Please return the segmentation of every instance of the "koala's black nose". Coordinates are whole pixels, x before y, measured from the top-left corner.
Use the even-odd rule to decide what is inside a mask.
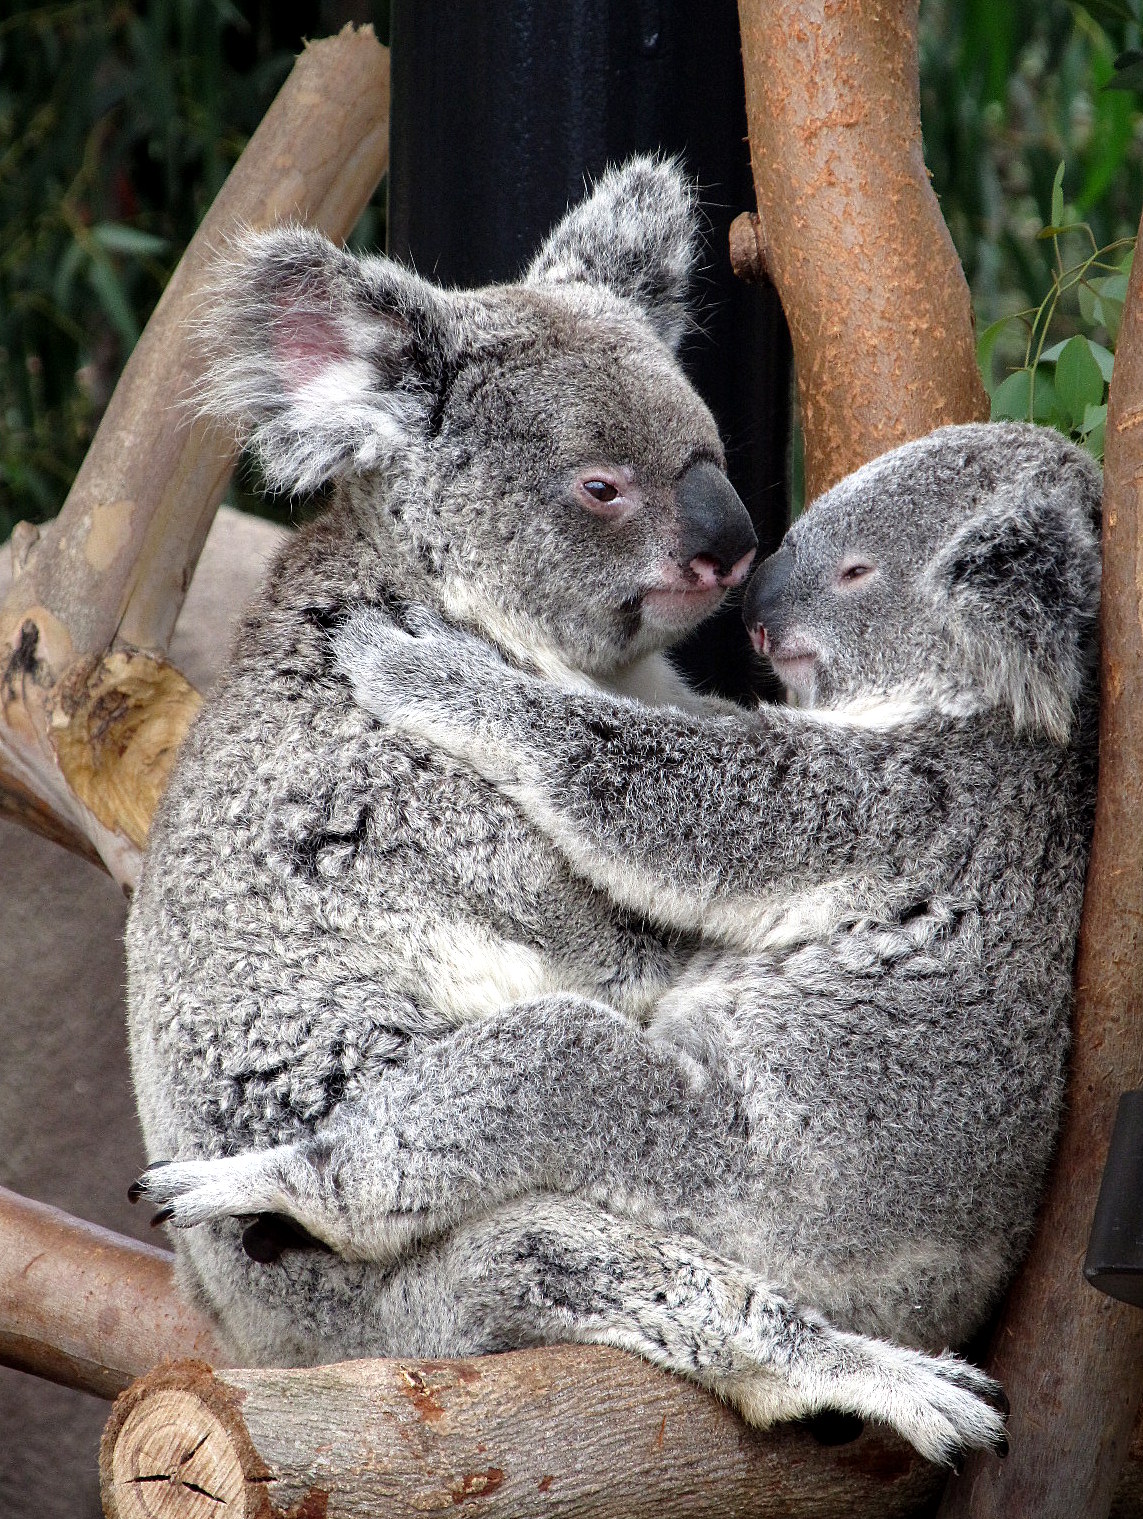
[[[794,569],[794,553],[789,547],[781,547],[761,563],[748,586],[743,607],[743,616],[748,628],[773,626],[780,599],[790,580]]]
[[[714,464],[704,461],[690,465],[679,481],[677,499],[681,525],[680,561],[694,570],[701,580],[736,586],[744,580],[757,545],[757,538],[749,516],[738,495],[725,476]]]

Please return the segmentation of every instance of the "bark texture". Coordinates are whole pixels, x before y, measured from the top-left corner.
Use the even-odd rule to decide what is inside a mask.
[[[208,1357],[217,1364],[226,1364],[207,1320],[183,1302],[175,1290],[171,1253],[121,1236],[0,1188],[0,1359],[2,1363],[102,1397],[113,1397],[164,1357],[174,1355]]]
[[[233,463],[233,440],[195,420],[191,398],[200,372],[193,327],[214,253],[239,228],[298,218],[340,239],[350,231],[388,163],[388,57],[369,29],[345,28],[340,35],[307,47],[201,225],[136,346],[60,515],[40,533],[26,527],[14,535],[14,581],[0,609],[0,810],[102,862],[122,884],[132,884],[149,818],[165,783],[174,751],[197,705],[194,693],[161,658]]]
[[[608,1519],[684,1514],[690,1519],[823,1519],[904,1519],[932,1496],[942,1478],[894,1439],[868,1432],[852,1445],[828,1450],[799,1428],[757,1435],[709,1395],[622,1352],[568,1346],[447,1362],[373,1360],[295,1370],[245,1370],[216,1373],[197,1363],[164,1366],[119,1398],[105,1432],[100,1459],[101,1490],[108,1519],[198,1519],[199,1514],[336,1519],[408,1519],[471,1504],[471,1513],[510,1519],[564,1513]]]
[[[739,0],[749,132],[758,210],[756,223],[737,223],[732,242],[737,268],[766,272],[777,288],[791,331],[804,435],[807,502],[867,460],[943,424],[988,419],[988,401],[977,369],[968,287],[924,166],[921,141],[917,41],[917,0]]]
[[[1143,1313],[1098,1293],[1086,1284],[1081,1270],[1119,1097],[1124,1090],[1143,1086],[1143,760],[1143,258],[1132,271],[1111,389],[1104,470],[1100,773],[1096,820],[1077,964],[1077,1006],[1067,1119],[1033,1250],[1008,1298],[990,1366],[1010,1395],[1012,1455],[1002,1466],[973,1462],[970,1479],[949,1493],[943,1519],[1015,1519],[1026,1514],[1041,1519],[1105,1519],[1143,1396]]]

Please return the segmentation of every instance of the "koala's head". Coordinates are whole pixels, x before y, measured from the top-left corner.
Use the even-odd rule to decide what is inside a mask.
[[[801,705],[832,707],[877,696],[939,702],[956,711],[1005,706],[1018,727],[1066,740],[1077,696],[1094,659],[1098,618],[1100,473],[1089,456],[1049,429],[1023,424],[950,426],[878,458],[832,488],[791,528],[778,552],[761,564],[748,589],[744,612],[756,643]]]
[[[230,421],[278,490],[303,490],[334,479],[387,558],[400,560],[422,593],[455,615],[526,649],[544,644],[587,671],[606,671],[683,637],[746,577],[756,541],[748,515],[725,477],[723,452],[713,419],[677,364],[674,352],[685,328],[684,298],[697,247],[697,212],[691,188],[675,165],[645,157],[604,175],[593,194],[559,224],[520,282],[468,292],[445,291],[386,258],[358,258],[315,233],[294,228],[247,236],[224,266],[205,323],[214,358],[203,390],[204,410]]]

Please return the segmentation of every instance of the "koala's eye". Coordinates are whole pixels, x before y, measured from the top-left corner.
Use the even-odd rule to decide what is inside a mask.
[[[590,480],[583,483],[583,489],[596,501],[602,504],[607,504],[617,499],[619,493],[615,486],[604,480]]]
[[[838,578],[841,585],[852,585],[864,579],[873,573],[874,567],[863,562],[855,562],[842,569]]]
[[[576,481],[576,492],[580,505],[591,514],[611,522],[622,521],[637,508],[633,485],[624,471],[602,471],[587,473]]]

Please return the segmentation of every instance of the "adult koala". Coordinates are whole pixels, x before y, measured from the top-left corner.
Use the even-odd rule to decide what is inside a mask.
[[[191,735],[161,813],[129,930],[134,1062],[150,1154],[183,1159],[150,1169],[139,1185],[180,1228],[181,1270],[247,1360],[302,1361],[365,1353],[469,1353],[567,1338],[623,1345],[719,1390],[757,1424],[834,1407],[890,1421],[935,1460],[1004,1440],[994,1385],[967,1365],[854,1333],[886,1329],[934,1346],[961,1332],[1004,1270],[990,1259],[963,1286],[971,1310],[952,1312],[929,1255],[948,1263],[960,1240],[949,1221],[932,1246],[924,1209],[893,1237],[902,1181],[853,1240],[870,1187],[837,1131],[861,1048],[861,1008],[880,1027],[885,977],[928,978],[946,1019],[952,996],[943,937],[960,921],[936,887],[925,912],[908,912],[871,863],[859,923],[847,923],[840,892],[821,894],[808,949],[767,941],[756,896],[771,867],[746,807],[719,808],[766,769],[766,717],[685,717],[601,693],[591,680],[686,699],[652,655],[740,577],[750,543],[720,475],[714,428],[655,333],[675,334],[693,212],[674,172],[644,163],[613,177],[560,227],[522,286],[448,297],[382,262],[358,266],[313,243],[287,242],[226,314],[241,336],[221,375],[233,404],[261,384],[249,421],[263,449],[303,479],[352,464],[332,513],[284,559],[246,630],[228,686]],[[641,890],[607,834],[594,882],[541,836],[559,803],[532,779],[531,713],[573,804],[644,769],[646,786],[696,783],[703,911],[681,911],[694,882]],[[814,1039],[812,955],[838,962],[826,928],[850,936],[852,1047],[827,1078]],[[287,1252],[270,1268],[244,1257],[237,1218],[285,1215],[333,1252]],[[849,730],[783,711],[773,789],[798,754],[808,781],[823,734],[843,752]],[[339,683],[329,637],[349,617],[339,645],[362,702],[443,739],[383,731]],[[1053,757],[1062,777],[1064,822],[1083,809],[1073,750],[1014,737]],[[409,605],[430,606],[481,637],[409,637],[426,616]],[[808,788],[798,832],[811,859],[818,806],[838,797]],[[977,1176],[961,1142],[945,1170],[972,1186]],[[881,1082],[877,1125],[900,1117],[893,1084]],[[848,1319],[837,1329],[769,1284]],[[786,991],[778,1012],[759,1002],[767,977]],[[775,1080],[758,1061],[766,1036],[782,1060]],[[466,755],[477,765],[513,792],[510,801],[479,781]],[[633,911],[605,876],[628,872]],[[791,1127],[780,1073],[801,1093]],[[646,819],[649,852],[674,825]],[[903,916],[869,924],[880,899]],[[882,752],[863,755],[873,793]],[[933,1130],[915,1140],[939,1168]],[[901,828],[888,847],[901,877]],[[492,644],[535,672],[510,670]],[[850,812],[849,862],[861,855]],[[936,1053],[905,1029],[905,1048]],[[748,891],[732,878],[750,856]],[[700,936],[735,950],[696,951]],[[408,660],[404,695],[390,677]],[[719,893],[715,859],[733,884]]]

